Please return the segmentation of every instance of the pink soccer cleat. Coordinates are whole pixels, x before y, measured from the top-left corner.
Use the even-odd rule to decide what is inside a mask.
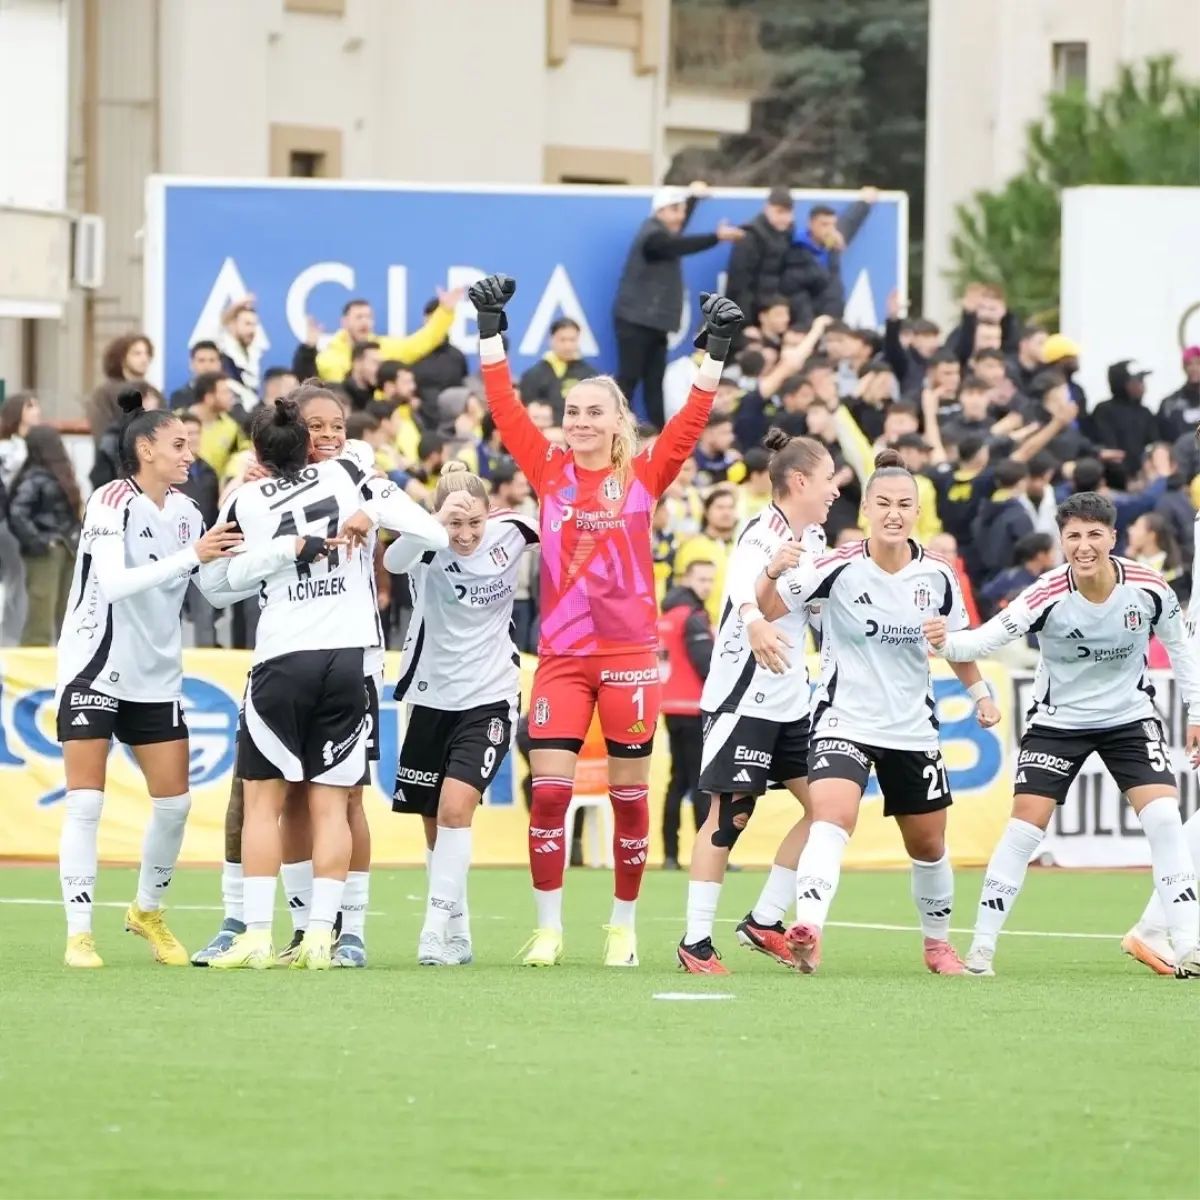
[[[966,969],[961,959],[949,942],[924,938],[924,957],[926,966],[930,972],[942,975],[960,975],[965,973]]]
[[[815,925],[804,922],[798,922],[788,928],[784,936],[793,964],[798,971],[804,974],[812,974],[819,968],[821,954],[821,929]]]

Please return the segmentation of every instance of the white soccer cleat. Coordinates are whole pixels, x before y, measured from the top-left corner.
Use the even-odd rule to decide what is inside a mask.
[[[1138,924],[1122,939],[1121,948],[1123,952],[1146,966],[1156,974],[1169,976],[1175,973],[1175,956],[1166,930],[1153,929]]]
[[[972,946],[965,959],[964,964],[967,974],[979,976],[990,977],[996,975],[993,966],[994,949],[980,946]]]
[[[458,959],[452,955],[450,949],[442,937],[435,933],[422,931],[419,938],[417,960],[419,965],[426,966],[447,966],[458,965]]]
[[[470,937],[461,935],[451,935],[446,938],[445,943],[447,952],[456,965],[467,965],[473,962],[473,950]]]
[[[1179,979],[1200,979],[1200,948],[1193,948],[1180,958],[1174,970],[1175,977]]]

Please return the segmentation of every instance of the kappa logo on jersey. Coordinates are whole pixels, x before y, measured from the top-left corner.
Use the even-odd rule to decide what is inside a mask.
[[[504,546],[500,545],[491,549],[489,556],[496,565],[502,568],[508,565],[509,559],[509,555],[507,550]]]
[[[1131,632],[1135,632],[1141,629],[1143,621],[1143,614],[1140,609],[1134,606],[1131,606],[1125,610],[1124,619],[1124,626]]]
[[[1027,750],[1020,750],[1018,761],[1018,768],[1035,768],[1065,775],[1073,769],[1074,763],[1069,759],[1043,752]]]
[[[504,739],[504,723],[498,718],[492,718],[489,722],[486,734],[488,741],[493,745],[497,746],[501,745]]]
[[[913,589],[913,603],[919,610],[924,610],[930,607],[932,603],[932,593],[928,585],[923,581],[917,583]]]
[[[602,493],[605,498],[612,501],[616,501],[620,499],[623,493],[621,481],[615,476],[610,474],[604,481],[602,485]]]
[[[539,726],[543,726],[547,724],[550,718],[550,706],[548,700],[544,697],[540,697],[536,702],[534,708],[534,723]]]

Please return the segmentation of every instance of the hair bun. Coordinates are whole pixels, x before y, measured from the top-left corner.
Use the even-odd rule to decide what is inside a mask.
[[[904,468],[903,458],[897,450],[890,448],[886,448],[875,455],[874,464],[875,471],[890,468]]]
[[[135,388],[122,389],[117,398],[117,403],[121,411],[128,415],[134,415],[144,410],[143,394]]]
[[[783,449],[792,441],[792,437],[783,430],[777,426],[773,426],[768,431],[763,440],[763,444],[768,450],[779,451]]]
[[[273,418],[273,424],[280,426],[285,426],[293,422],[298,406],[282,397],[276,399],[274,403],[275,407]]]
[[[440,473],[444,475],[454,473],[469,473],[469,468],[467,464],[461,460],[454,459],[444,464]]]

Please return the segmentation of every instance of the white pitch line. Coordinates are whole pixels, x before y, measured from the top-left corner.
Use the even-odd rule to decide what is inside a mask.
[[[0,904],[36,906],[62,906],[63,902],[59,899],[34,898],[0,897]],[[211,912],[224,912],[223,906],[213,905],[173,905],[168,906],[168,911]],[[130,906],[128,901],[102,901],[93,903],[93,907],[100,907],[126,909]],[[369,909],[368,916],[386,916],[386,913]]]

